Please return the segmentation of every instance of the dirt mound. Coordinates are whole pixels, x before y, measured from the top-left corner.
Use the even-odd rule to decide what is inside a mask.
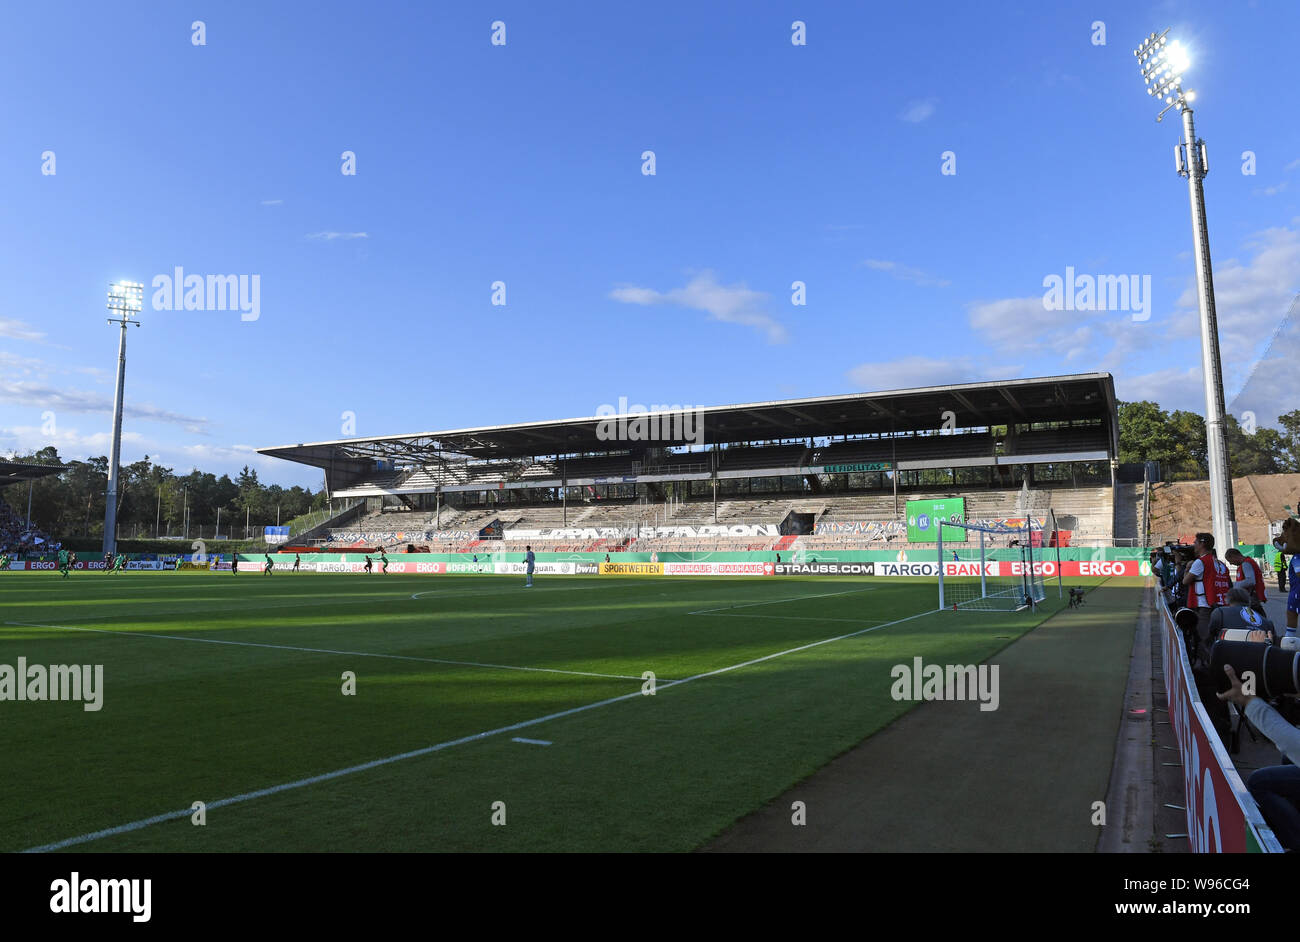
[[[1252,475],[1233,479],[1232,485],[1239,541],[1249,544],[1267,543],[1269,523],[1289,516],[1286,506],[1296,507],[1300,502],[1300,473],[1273,475]],[[1164,483],[1153,485],[1151,500],[1151,541],[1158,544],[1170,538],[1190,544],[1196,532],[1211,530],[1210,498],[1207,481]]]

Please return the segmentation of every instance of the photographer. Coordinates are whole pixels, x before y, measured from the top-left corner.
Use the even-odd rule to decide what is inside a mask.
[[[1193,558],[1191,548],[1167,544],[1162,551],[1163,559],[1162,582],[1165,601],[1173,611],[1183,607],[1186,595],[1181,586],[1183,577]]]
[[[1162,587],[1166,587],[1173,570],[1173,557],[1169,545],[1167,544],[1151,551],[1149,559],[1152,573],[1157,579]]]
[[[1186,607],[1197,614],[1196,631],[1198,652],[1208,664],[1209,626],[1212,609],[1225,604],[1232,584],[1228,568],[1215,554],[1213,534],[1202,532],[1196,535],[1193,551],[1196,557],[1187,568],[1180,583],[1187,588]]]
[[[1223,629],[1267,630],[1276,640],[1280,637],[1273,622],[1254,607],[1253,601],[1248,590],[1239,584],[1228,591],[1227,604],[1212,611],[1209,623],[1209,635],[1211,639],[1217,638]]]
[[[1228,564],[1238,567],[1238,579],[1233,585],[1247,589],[1253,599],[1262,603],[1266,600],[1263,575],[1261,569],[1254,559],[1245,556],[1234,546],[1225,553],[1225,559]]]
[[[1281,844],[1289,850],[1300,849],[1300,766],[1291,764],[1260,768],[1251,774],[1246,784]],[[1300,762],[1300,730],[1290,724],[1275,710],[1259,697],[1245,693],[1240,680],[1231,665],[1225,665],[1224,669],[1232,686],[1227,692],[1217,694],[1219,699],[1244,707],[1247,719],[1262,733],[1275,744],[1292,763]]]

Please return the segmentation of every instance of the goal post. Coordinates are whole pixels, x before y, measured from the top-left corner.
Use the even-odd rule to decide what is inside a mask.
[[[1024,527],[995,529],[972,524],[945,521],[939,529],[937,545],[938,601],[940,609],[983,611],[1014,611],[1035,607],[1046,598],[1041,563],[1042,528],[1028,517]],[[964,542],[943,541],[943,531],[963,530],[967,538]],[[1035,532],[1039,538],[1035,546]]]

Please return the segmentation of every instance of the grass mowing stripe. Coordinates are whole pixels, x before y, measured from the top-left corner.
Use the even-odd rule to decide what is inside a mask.
[[[704,612],[691,614],[700,614],[717,617],[763,618],[767,619],[846,622],[860,624],[870,621],[878,621],[880,620],[815,616],[788,616],[774,615],[734,614],[727,612]]]
[[[588,586],[573,586],[561,585],[553,588],[548,584],[544,585],[536,584],[532,588],[542,588],[543,592],[549,593],[553,592],[606,591],[615,588],[636,587],[659,583],[646,580],[623,581],[617,586],[606,586],[602,585]],[[431,597],[448,597],[454,595],[480,595],[482,592],[468,593],[453,593],[448,590],[428,590],[411,594],[409,598],[416,600]]]
[[[190,642],[273,649],[334,655],[370,657],[506,670],[552,673],[640,681],[643,677],[632,675],[621,675],[560,669],[505,665],[402,655],[303,647],[254,642],[247,642],[168,635],[156,633],[93,628],[63,625],[41,624],[7,621],[7,625],[15,626],[76,631]]]
[[[872,591],[871,586],[857,589],[838,592],[817,594],[755,602],[743,603],[735,605],[696,611],[686,613],[691,615],[706,614],[727,610],[733,608],[741,608],[793,601],[801,601],[809,599],[830,597]]]
[[[328,781],[444,750],[455,746],[483,740],[504,733],[523,729],[645,695],[639,690],[634,692],[548,714],[544,716],[387,757],[207,803],[207,809],[216,809]],[[723,674],[792,654],[886,628],[932,614],[938,610],[928,610],[889,622],[813,642],[677,680],[667,681],[657,685],[657,689],[664,689]],[[190,816],[193,811],[192,806],[178,810],[28,849],[24,853],[48,852],[138,830],[155,824]]]

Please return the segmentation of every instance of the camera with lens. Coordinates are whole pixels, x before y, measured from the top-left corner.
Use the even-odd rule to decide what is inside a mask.
[[[1231,687],[1223,666],[1230,664],[1241,679],[1250,671],[1255,679],[1254,694],[1268,699],[1300,693],[1300,651],[1285,650],[1280,646],[1265,642],[1220,640],[1215,643],[1211,651],[1210,675],[1216,679],[1219,692],[1225,691]]]

